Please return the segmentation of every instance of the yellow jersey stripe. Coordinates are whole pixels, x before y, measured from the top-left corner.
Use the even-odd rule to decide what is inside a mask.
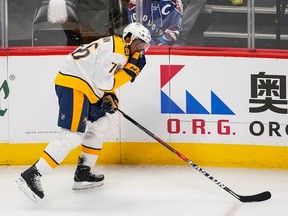
[[[72,118],[71,131],[77,131],[79,124],[79,123],[81,116],[84,99],[84,95],[83,93],[78,91],[78,90],[73,89],[73,111]]]
[[[131,81],[132,77],[125,72],[124,70],[122,70],[118,71],[116,74],[115,72],[114,78],[115,82],[114,80],[114,86],[112,90],[110,91],[113,91],[118,88],[125,84],[126,83],[130,81]]]
[[[56,77],[54,81],[55,84],[57,85],[66,87],[78,90],[79,91],[84,93],[88,98],[91,103],[95,103],[100,99],[94,92],[88,83],[81,79],[77,77],[71,75],[63,74],[60,72],[59,72]]]
[[[114,44],[113,42],[114,46],[113,48],[114,48],[113,52],[121,54],[126,57],[127,61],[129,58],[130,54],[130,50],[127,48],[129,47],[123,46],[123,43],[122,38],[116,35],[114,37],[113,35]]]

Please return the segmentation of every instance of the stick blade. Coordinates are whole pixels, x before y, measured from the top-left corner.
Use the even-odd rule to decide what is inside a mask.
[[[268,191],[266,191],[258,194],[247,196],[239,196],[239,200],[242,202],[246,202],[244,203],[251,202],[259,202],[267,200],[271,198],[271,193]]]

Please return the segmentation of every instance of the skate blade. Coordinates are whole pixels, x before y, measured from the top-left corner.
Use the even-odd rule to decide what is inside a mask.
[[[41,201],[40,197],[39,197],[32,191],[31,190],[27,185],[25,181],[22,177],[19,177],[16,181],[15,179],[15,183],[22,192],[31,200],[35,203],[39,203],[40,199]]]
[[[104,181],[99,181],[101,182],[74,182],[72,189],[75,190],[83,190],[93,188],[102,186],[104,183]]]

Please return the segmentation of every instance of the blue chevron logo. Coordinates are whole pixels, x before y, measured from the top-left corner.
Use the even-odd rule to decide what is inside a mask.
[[[167,95],[161,90],[161,113],[166,114],[203,114],[224,115],[236,115],[212,90],[211,93],[211,110],[210,112],[192,95],[186,90],[186,111],[184,111]]]
[[[185,100],[186,102],[186,110],[184,110],[178,105],[162,90],[164,86],[168,84],[174,77],[179,75],[179,73],[185,65],[160,65],[160,74],[161,108],[161,113],[166,114],[201,114],[208,115],[206,114],[219,115],[236,115],[212,90],[211,93],[211,108],[210,112],[191,94],[186,90]]]
[[[182,114],[186,113],[172,100],[161,90],[161,113],[169,113]],[[173,112],[170,111],[174,110],[173,111]]]

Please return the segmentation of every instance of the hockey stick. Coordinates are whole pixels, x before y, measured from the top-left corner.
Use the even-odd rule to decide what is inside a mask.
[[[221,182],[190,160],[183,155],[168,144],[148,130],[137,122],[122,111],[118,108],[115,109],[120,113],[128,120],[139,128],[157,141],[164,146],[183,160],[209,179],[217,185],[223,189],[242,202],[259,202],[267,200],[271,198],[271,193],[268,191],[253,195],[249,195],[245,196],[237,194]]]

